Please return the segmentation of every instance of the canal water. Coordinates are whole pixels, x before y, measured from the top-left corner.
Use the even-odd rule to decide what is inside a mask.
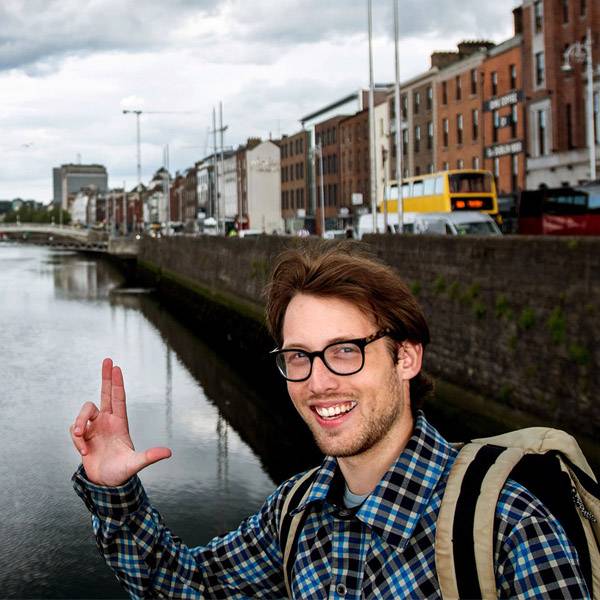
[[[266,375],[258,372],[252,382],[239,377],[240,369],[212,351],[185,324],[185,315],[169,313],[153,295],[131,288],[113,264],[92,256],[34,246],[0,243],[0,380],[3,392],[0,396],[0,598],[122,598],[126,596],[96,550],[87,510],[72,489],[70,478],[80,462],[70,443],[68,428],[84,400],[98,401],[101,359],[109,355],[124,371],[132,436],[138,449],[160,444],[172,448],[174,457],[144,470],[141,477],[154,505],[160,510],[167,524],[189,545],[199,545],[231,529],[258,507],[281,480],[319,462],[319,455],[281,387],[265,383]],[[440,384],[435,401],[428,401],[427,415],[449,439],[466,439],[514,428],[497,418],[491,420],[487,403],[474,411],[478,399],[468,397],[457,404],[457,393]],[[595,453],[597,467],[600,454],[597,444],[590,447]]]
[[[122,598],[126,596],[97,552],[91,531],[89,514],[72,489],[70,478],[80,462],[70,443],[68,428],[83,401],[98,401],[100,365],[104,356],[110,356],[124,371],[133,441],[139,449],[157,444],[172,447],[173,457],[142,472],[142,479],[153,503],[159,508],[169,526],[190,545],[199,545],[232,528],[261,505],[285,470],[299,468],[303,461],[281,467],[277,462],[277,435],[266,429],[264,416],[252,401],[252,391],[236,376],[235,369],[222,361],[146,294],[116,293],[126,282],[110,263],[74,253],[24,245],[0,244],[0,380],[2,384],[0,430],[0,598]],[[247,425],[236,430],[224,416],[228,412]],[[254,444],[254,438],[269,438],[271,447]],[[250,444],[268,458],[262,461]]]

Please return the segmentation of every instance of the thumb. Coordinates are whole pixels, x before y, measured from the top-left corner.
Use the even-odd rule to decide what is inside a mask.
[[[172,454],[171,449],[164,447],[154,447],[142,452],[136,452],[131,463],[131,467],[136,473],[148,466],[164,459],[170,458]]]

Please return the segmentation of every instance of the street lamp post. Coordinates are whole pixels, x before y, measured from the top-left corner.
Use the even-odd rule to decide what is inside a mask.
[[[320,187],[320,208],[321,216],[320,214],[321,230],[321,238],[325,237],[325,216],[324,197],[323,164],[322,145],[319,143],[314,146],[315,168],[316,166],[316,157],[318,153],[319,159]]]
[[[594,119],[593,100],[594,94],[593,79],[594,73],[592,55],[592,42],[591,29],[588,27],[585,44],[578,41],[570,45],[563,53],[564,62],[561,68],[565,72],[572,71],[571,60],[581,63],[586,62],[587,94],[586,111],[587,135],[587,139],[589,151],[590,171],[590,180],[595,182],[597,177],[596,164],[596,149]]]
[[[140,122],[140,116],[143,112],[140,110],[122,110],[123,114],[135,114],[136,116],[137,147],[137,170],[138,184],[142,183],[141,182],[141,145]]]

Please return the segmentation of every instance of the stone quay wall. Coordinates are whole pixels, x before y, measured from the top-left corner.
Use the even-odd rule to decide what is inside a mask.
[[[433,375],[511,407],[542,417],[543,421],[594,436],[600,431],[600,242],[600,238],[573,238],[510,236],[497,237],[401,236],[369,235],[363,241],[365,246],[400,273],[423,307],[429,323],[432,341],[425,354],[424,368]],[[286,246],[314,242],[283,237],[265,236],[253,238],[178,237],[142,240],[138,264],[160,276],[219,305],[228,307],[248,319],[223,325],[227,339],[238,338],[247,321],[254,336],[261,335],[262,294],[274,257]],[[205,316],[215,325],[209,310]]]

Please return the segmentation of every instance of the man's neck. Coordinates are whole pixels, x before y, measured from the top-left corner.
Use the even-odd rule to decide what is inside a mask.
[[[386,437],[368,450],[358,455],[338,458],[338,463],[350,492],[359,495],[370,494],[375,488],[388,470],[396,461],[408,442],[412,434],[414,426],[413,418],[410,414],[409,417],[402,419],[400,426],[390,431]]]

